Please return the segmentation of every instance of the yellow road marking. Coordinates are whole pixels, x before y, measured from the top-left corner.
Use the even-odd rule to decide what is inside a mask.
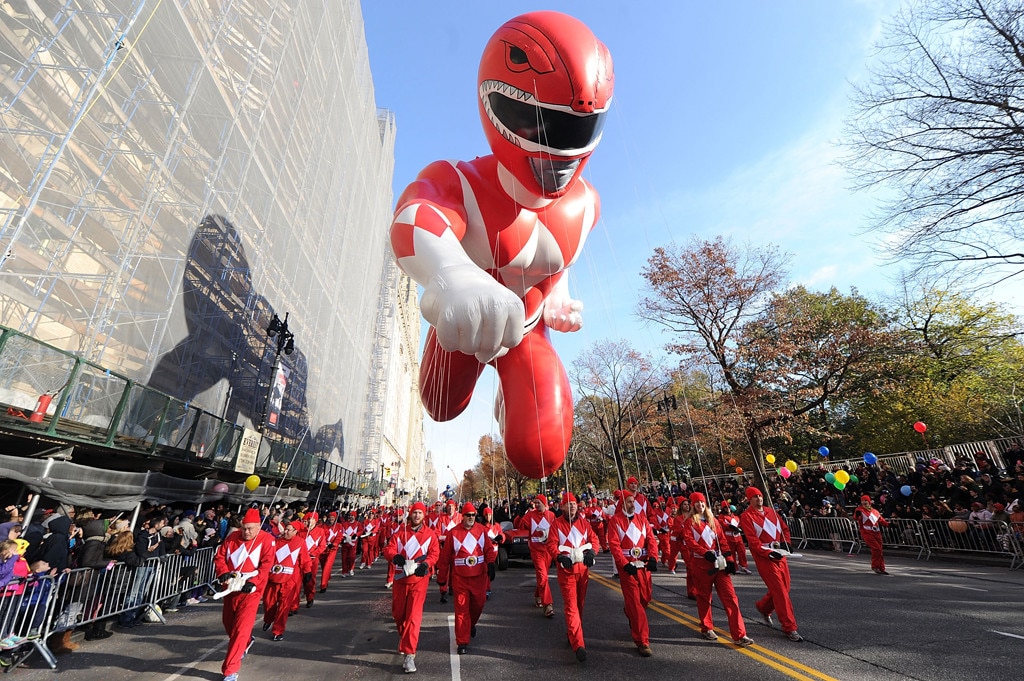
[[[731,643],[731,634],[721,629],[715,628],[719,636],[718,643],[776,670],[791,678],[803,681],[838,681],[837,679],[783,655],[757,645],[738,647]],[[696,632],[700,632],[702,627],[699,619],[660,601],[652,600],[648,608]],[[621,589],[615,581],[590,571],[590,579],[614,591],[621,593]]]

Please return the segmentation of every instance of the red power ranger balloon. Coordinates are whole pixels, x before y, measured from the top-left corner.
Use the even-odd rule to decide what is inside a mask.
[[[612,61],[607,49],[582,22],[561,13],[544,11],[520,15],[500,27],[485,47],[478,78],[481,118],[492,154],[467,162],[434,162],[399,197],[390,239],[400,267],[424,288],[420,311],[431,326],[421,363],[420,390],[427,412],[437,421],[451,420],[466,408],[485,363],[495,366],[501,384],[495,408],[508,458],[517,471],[536,479],[551,474],[563,463],[572,433],[573,402],[567,375],[550,342],[548,328],[567,333],[582,328],[582,303],[570,297],[564,272],[578,257],[600,211],[597,193],[580,175],[599,140],[613,90]]]

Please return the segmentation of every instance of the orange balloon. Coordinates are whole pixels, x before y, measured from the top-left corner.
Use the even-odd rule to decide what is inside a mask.
[[[732,466],[736,466],[737,462],[738,461],[734,458],[730,458],[729,461],[729,465]]]
[[[743,471],[742,467],[736,467],[735,470],[736,474],[738,474],[738,475],[743,473]]]

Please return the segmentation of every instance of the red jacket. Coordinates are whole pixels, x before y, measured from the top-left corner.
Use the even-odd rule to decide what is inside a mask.
[[[607,535],[609,546],[617,571],[621,571],[625,564],[631,562],[640,562],[646,564],[649,558],[658,559],[657,541],[646,516],[637,509],[632,517],[628,517],[620,511],[613,515],[608,524]]]
[[[467,529],[461,524],[449,531],[448,538],[440,552],[437,579],[439,584],[448,584],[451,572],[461,577],[472,577],[487,573],[487,565],[495,562],[498,551],[488,536],[486,525],[476,523],[471,529]]]

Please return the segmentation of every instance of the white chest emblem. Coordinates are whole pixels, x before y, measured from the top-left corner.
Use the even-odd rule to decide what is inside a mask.
[[[258,564],[261,550],[261,546],[257,545],[251,553],[243,542],[235,551],[229,554],[232,567],[238,570],[242,568],[248,559],[254,566]]]
[[[278,563],[282,563],[290,556],[292,562],[294,562],[299,552],[298,548],[294,550],[289,550],[289,546],[286,545],[279,548],[275,553],[275,557]]]

